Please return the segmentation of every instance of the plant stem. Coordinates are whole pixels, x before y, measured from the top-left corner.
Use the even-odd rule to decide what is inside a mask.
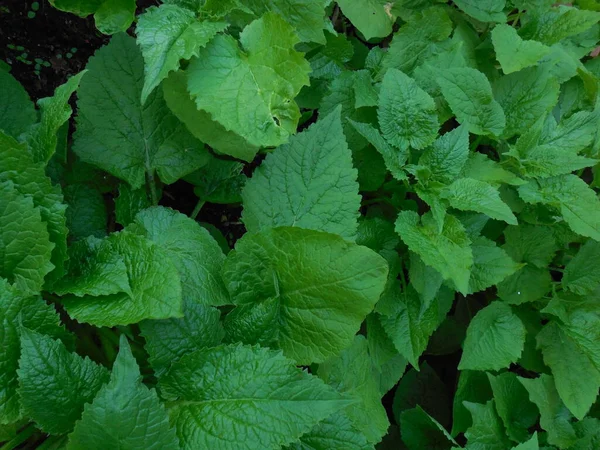
[[[147,178],[147,182],[149,186],[150,190],[151,199],[152,203],[154,206],[158,205],[158,197],[157,193],[155,180],[153,170],[152,171],[151,169],[146,171]]]
[[[19,432],[14,438],[4,444],[0,449],[1,450],[11,450],[17,447],[31,437],[36,431],[36,429],[33,422]]]
[[[64,444],[66,444],[67,437],[64,435],[59,435],[57,436],[50,436],[39,446],[38,446],[36,450],[53,450],[63,448]]]
[[[205,201],[201,199],[199,199],[195,207],[190,216],[192,219],[196,220],[197,217],[205,203]]]

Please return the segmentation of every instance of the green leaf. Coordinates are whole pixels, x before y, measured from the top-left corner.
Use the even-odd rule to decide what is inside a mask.
[[[468,178],[462,178],[455,181],[442,191],[442,196],[448,199],[450,206],[459,210],[480,212],[496,220],[502,220],[513,225],[517,224],[516,218],[508,206],[501,199],[498,189],[485,182]]]
[[[86,66],[88,71],[82,81],[78,94],[78,106],[77,129],[74,135],[74,151],[83,161],[94,165],[126,181],[135,189],[143,186],[146,174],[151,175],[156,171],[163,182],[169,184],[206,163],[206,152],[201,144],[185,131],[185,127],[169,111],[160,91],[153,91],[144,107],[140,101],[143,82],[143,62],[141,53],[134,39],[124,34],[120,34],[113,37],[108,45],[99,49]]]
[[[145,320],[139,324],[141,332],[146,341],[145,348],[150,356],[149,361],[157,377],[161,377],[175,361],[184,355],[200,348],[213,347],[221,343],[225,333],[220,320],[221,314],[218,309],[212,307],[199,304],[191,300],[184,300],[183,307],[183,317],[179,319],[175,318],[162,320]]]
[[[600,320],[597,315],[587,314],[578,314],[578,323],[563,325],[553,322],[548,323],[537,336],[538,347],[541,348],[545,364],[551,368],[558,393],[566,406],[577,419],[582,420],[596,400],[600,386],[600,347],[597,340],[599,335],[596,330],[600,324]]]
[[[521,30],[521,35],[529,39],[534,39],[548,45],[556,44],[564,39],[586,31],[600,20],[600,13],[572,7],[551,8],[553,9],[536,16],[525,25]]]
[[[541,416],[540,421],[540,426],[548,433],[547,438],[549,443],[564,448],[570,448],[576,439],[575,432],[570,422],[572,416],[561,400],[555,386],[553,377],[546,374],[541,374],[540,378],[532,379],[518,378],[528,392],[530,400],[538,407]]]
[[[336,412],[331,415],[317,424],[314,428],[300,437],[299,441],[283,448],[286,450],[324,450],[342,448],[345,450],[373,450],[373,445],[368,442],[365,436],[356,429],[346,414],[342,412]]]
[[[481,236],[474,239],[472,245],[473,257],[474,261],[469,282],[469,293],[479,292],[499,283],[520,269],[521,265],[517,263],[501,248],[496,246],[495,242]]]
[[[499,370],[518,360],[523,350],[526,332],[524,325],[518,317],[512,312],[511,307],[499,301],[495,301],[477,313],[469,325],[463,348],[463,355],[458,366],[459,370]]]
[[[466,449],[481,450],[505,450],[511,444],[505,433],[504,427],[502,422],[496,411],[494,400],[488,402],[484,405],[465,401],[463,404],[471,413],[473,424],[465,433],[467,441]]]
[[[382,65],[383,69],[395,68],[409,74],[429,57],[438,51],[440,43],[446,40],[452,32],[453,28],[452,22],[445,9],[432,7],[424,10],[419,14],[415,15],[414,19],[401,26],[394,36],[387,52],[383,58]]]
[[[141,448],[155,450],[161,449],[175,450],[180,448],[174,429],[170,428],[168,416],[154,389],[150,389],[143,384],[138,364],[133,356],[125,335],[121,335],[118,354],[114,363],[109,381],[98,392],[92,403],[85,405],[82,416],[69,436],[68,450],[87,450],[111,448]]]
[[[259,148],[248,143],[245,139],[224,127],[218,122],[214,121],[208,112],[197,109],[195,102],[191,99],[187,89],[187,73],[179,71],[171,73],[163,83],[163,95],[168,106],[178,119],[184,123],[191,134],[218,152],[227,155],[249,162],[253,160]]]
[[[108,379],[108,371],[90,360],[69,352],[61,342],[26,328],[21,328],[21,353],[18,372],[20,386],[19,390],[24,414],[32,419],[40,429],[49,434],[64,434],[72,430],[76,421],[80,419],[85,404],[92,401],[97,392]]]
[[[551,263],[558,248],[552,229],[550,227],[527,224],[521,224],[518,226],[509,226],[504,230],[505,242],[503,248],[515,261],[528,263],[538,268],[544,268]]]
[[[533,67],[498,78],[494,83],[493,89],[495,98],[502,108],[506,117],[506,127],[501,136],[507,140],[517,134],[522,134],[529,130],[540,118],[544,117],[557,104],[559,93],[559,85],[555,78],[544,67]]]
[[[339,106],[333,113],[321,119],[305,131],[291,138],[289,143],[280,147],[267,157],[248,182],[242,193],[244,207],[243,220],[249,232],[265,230],[281,226],[291,226],[333,233],[350,240],[355,239],[360,198],[358,194],[357,172],[352,165],[352,156],[344,137],[340,116]]]
[[[436,139],[439,126],[438,119],[435,110],[435,103],[431,97],[417,85],[415,81],[399,70],[391,68],[386,72],[381,85],[378,106],[378,119],[383,136],[390,144],[401,149],[412,148],[421,149],[431,144]]]
[[[419,165],[428,168],[431,174],[432,179],[445,183],[449,183],[455,180],[461,172],[467,162],[469,155],[469,134],[466,126],[462,125],[439,137],[432,145],[424,151],[419,160]]]
[[[235,250],[229,253],[223,269],[223,278],[237,308],[228,315],[228,320],[236,320],[234,328],[237,339],[246,342],[267,344],[282,349],[286,355],[301,364],[320,362],[334,355],[350,344],[361,323],[373,308],[383,290],[388,274],[387,262],[371,250],[346,241],[336,235],[297,228],[282,227],[257,233],[248,233],[237,242]]]
[[[589,239],[580,249],[575,257],[566,265],[562,280],[562,284],[565,289],[580,295],[584,295],[589,294],[597,288],[600,283],[600,275],[596,269],[600,264],[600,243]]]
[[[28,94],[22,86],[8,71],[0,70],[0,129],[6,134],[16,139],[32,125],[34,124],[37,118],[37,114],[33,103],[30,99]]]
[[[29,197],[20,195],[11,181],[0,182],[0,277],[7,279],[9,283],[23,292],[33,294],[40,291],[44,282],[44,277],[55,268],[50,262],[53,246],[46,225],[42,219],[39,209],[35,208],[33,200]]]
[[[529,429],[536,424],[538,417],[538,412],[537,408],[529,399],[528,392],[520,382],[515,374],[510,372],[506,372],[495,376],[487,374],[493,393],[495,406],[498,414],[502,421],[510,438],[517,442],[525,441],[529,436]]]
[[[86,71],[85,70],[71,77],[68,81],[56,89],[53,97],[42,98],[37,102],[40,109],[40,121],[32,126],[26,133],[25,137],[32,155],[34,162],[40,162],[47,163],[55,152],[58,144],[57,134],[60,128],[68,121],[72,114],[72,110],[68,102],[73,93],[77,90],[81,80]]]
[[[325,0],[245,0],[241,3],[243,8],[251,10],[257,18],[266,15],[270,12],[277,14],[293,27],[302,42],[313,42],[321,44],[325,44],[325,37],[323,31],[325,24],[325,7],[328,2]]]
[[[348,62],[352,59],[354,51],[354,47],[344,34],[338,34],[326,33],[326,44],[323,46],[319,46],[308,52],[306,57],[311,66],[311,78],[329,80],[333,79],[344,71]],[[361,75],[360,80],[364,81],[363,87],[370,87],[372,91],[369,71],[361,71]]]
[[[51,262],[54,266],[54,270],[48,274],[45,280],[47,285],[51,285],[53,281],[61,278],[64,273],[64,262],[67,256],[67,233],[65,211],[67,207],[63,202],[63,197],[58,186],[53,186],[50,180],[45,174],[43,163],[34,163],[25,145],[18,143],[13,139],[0,132],[0,166],[10,169],[0,171],[0,184],[6,181],[14,182],[14,188],[20,195],[33,201],[33,206],[38,210],[48,232],[50,240],[54,245],[52,251]]]
[[[497,185],[507,184],[517,186],[527,183],[513,173],[503,168],[501,163],[496,162],[485,155],[481,153],[474,152],[469,154],[469,158],[465,164],[460,176],[466,178],[470,178],[488,183],[493,185]]]
[[[534,41],[524,40],[519,36],[515,28],[506,24],[502,24],[495,27],[492,31],[492,40],[496,54],[496,57],[500,64],[504,73],[508,74],[519,71],[524,68],[536,65],[538,61],[550,52],[550,48],[539,42]]]
[[[476,69],[468,68],[453,68],[441,72],[437,79],[443,95],[459,122],[466,125],[472,134],[498,136],[505,130],[506,118],[502,106],[494,99],[491,86],[485,75]]]
[[[383,38],[391,34],[394,18],[390,12],[391,6],[389,7],[384,3],[377,0],[339,0],[338,3],[343,13],[358,30],[364,35],[367,40],[374,38]]]
[[[492,399],[493,395],[488,378],[484,372],[465,370],[467,371],[461,371],[458,379],[458,383],[453,403],[453,417],[452,436],[455,436],[471,427],[473,422],[470,411],[465,407],[464,402],[478,403],[485,404],[488,400]]]
[[[383,158],[386,167],[395,179],[400,180],[407,179],[403,169],[409,155],[409,148],[399,149],[388,144],[379,131],[369,124],[365,123],[356,122],[349,118],[348,121],[360,135],[366,139],[379,153]]]
[[[410,211],[401,211],[396,222],[396,230],[409,249],[419,255],[424,263],[434,268],[441,273],[444,279],[451,279],[462,293],[468,291],[468,286],[471,268],[473,264],[473,254],[470,246],[471,242],[463,226],[458,219],[450,215],[446,217],[441,233],[431,213],[427,213],[420,218],[417,213]]]
[[[551,289],[552,279],[548,270],[544,268],[539,268],[531,265],[527,265],[519,270],[502,281],[498,285],[498,296],[509,304],[517,305],[538,300],[548,293]]]
[[[20,355],[20,344],[21,326],[46,334],[61,340],[72,347],[73,342],[72,335],[65,330],[54,307],[46,304],[41,298],[28,296],[10,286],[6,280],[0,278],[0,344],[3,349],[3,356],[0,362],[0,424],[8,424],[19,420],[22,416],[20,405],[20,398],[17,390],[18,386],[17,371]]]
[[[134,221],[136,215],[142,210],[151,206],[151,201],[149,198],[145,188],[141,188],[136,190],[132,189],[128,183],[123,182],[119,184],[119,196],[114,199],[115,205],[115,216],[116,222],[124,226],[129,224]]]
[[[506,0],[454,0],[454,2],[459,8],[472,17],[482,22],[497,22],[502,23],[506,22],[506,16],[503,11],[506,5]]]
[[[293,28],[275,13],[268,13],[247,26],[240,35],[241,48],[232,36],[218,35],[205,47],[199,50],[197,58],[193,58],[187,70],[188,80],[188,89],[198,108],[208,112],[213,118],[227,129],[239,135],[255,146],[276,146],[286,142],[289,136],[295,132],[300,115],[298,107],[293,100],[303,86],[309,84],[308,75],[310,68],[302,53],[297,52],[294,47],[298,40]]]
[[[429,415],[419,406],[409,410],[403,411],[400,417],[400,422],[402,439],[409,450],[419,450],[423,449],[434,450],[448,450],[454,445],[458,445],[439,422]]]
[[[164,4],[159,7],[150,7],[143,14],[139,16],[136,28],[137,42],[141,49],[145,64],[144,69],[144,84],[141,96],[141,101],[144,105],[148,97],[152,92],[171,71],[177,71],[180,66],[180,60],[188,60],[194,56],[198,56],[198,50],[206,45],[212,38],[225,29],[228,25],[222,22],[199,21],[194,12],[175,5]]]
[[[355,428],[364,434],[369,442],[374,444],[380,441],[387,432],[389,423],[386,412],[381,403],[382,396],[368,352],[367,340],[362,336],[356,336],[352,344],[337,356],[320,364],[317,372],[318,376],[341,393],[358,401],[344,409]]]
[[[512,450],[538,450],[540,449],[538,441],[537,432],[534,432],[534,433],[531,439],[526,442],[524,442],[512,448]]]
[[[77,240],[92,236],[100,238],[106,235],[106,229],[108,220],[106,206],[102,194],[95,188],[82,184],[74,184],[66,186],[63,191],[68,208],[66,212],[67,224],[72,239]]]
[[[559,210],[567,223],[573,231],[583,236],[590,237],[596,240],[600,240],[600,201],[594,191],[580,178],[571,174],[557,176],[533,181],[519,188],[519,195],[526,203],[548,205]]]
[[[424,304],[417,293],[410,284],[403,293],[398,284],[394,282],[392,294],[382,299],[377,306],[377,310],[381,315],[381,324],[394,344],[399,353],[403,355],[415,369],[419,367],[418,360],[427,347],[429,339],[433,333],[441,323],[451,308],[454,297],[453,292],[448,289],[441,290],[437,297],[428,305]]]
[[[241,448],[275,448],[292,443],[322,420],[349,404],[340,394],[317,378],[295,367],[293,362],[278,352],[254,346],[231,345],[198,350],[184,356],[161,378],[159,385],[162,396],[169,401],[168,407],[171,423],[176,426],[182,449],[210,448],[215,450]]]
[[[85,17],[94,13],[95,25],[103,34],[114,34],[128,29],[135,17],[135,13],[136,5],[135,0],[51,0],[50,3],[57,9],[75,14],[81,17]]]
[[[107,251],[109,261],[97,267],[94,262],[89,263],[95,269],[89,272],[84,271],[82,280],[77,272],[74,277],[77,282],[84,281],[85,290],[80,290],[76,283],[72,289],[67,281],[62,292],[73,294],[62,297],[61,301],[70,316],[78,321],[100,326],[108,326],[125,325],[145,319],[160,319],[174,317],[181,317],[181,284],[177,269],[167,254],[157,245],[145,238],[127,231],[112,234],[100,243],[93,246],[91,255],[83,253],[82,257],[94,259],[97,251]],[[106,272],[113,270],[115,259],[119,265],[124,264],[128,281],[126,287],[117,282],[106,286]],[[123,276],[122,269],[118,268],[114,275],[121,281]]]
[[[173,263],[180,275],[182,296],[198,303],[217,306],[229,303],[229,299],[220,273],[225,257],[221,249],[209,232],[192,219],[182,214],[170,209],[162,207],[152,207],[137,214],[133,225],[128,226],[127,230],[145,237],[157,245],[162,251]]]
[[[245,175],[241,173],[245,165],[236,161],[214,158],[210,158],[208,162],[205,166],[185,177],[185,180],[194,185],[194,193],[200,200],[212,203],[226,204],[233,203],[241,203],[242,199],[241,192],[246,183],[247,179]]]

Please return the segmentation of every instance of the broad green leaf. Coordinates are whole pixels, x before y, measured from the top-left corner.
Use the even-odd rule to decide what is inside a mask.
[[[60,128],[68,121],[72,114],[72,110],[68,102],[73,93],[77,90],[81,80],[86,71],[85,70],[71,77],[67,82],[57,88],[54,93],[54,96],[41,99],[37,102],[40,109],[40,121],[32,126],[26,133],[25,137],[32,155],[34,162],[41,162],[45,164],[48,162],[56,150],[58,142],[57,134]]]
[[[553,322],[548,323],[537,336],[538,347],[541,348],[545,364],[551,368],[558,393],[566,406],[577,419],[582,420],[596,400],[600,386],[600,346],[597,340],[598,334],[595,330],[600,324],[598,316],[579,314],[579,323],[572,327],[566,324],[566,326]]]
[[[555,78],[542,67],[533,67],[498,78],[493,84],[494,96],[502,108],[506,117],[506,127],[501,136],[506,139],[510,138],[517,134],[522,134],[529,130],[540,118],[545,117],[550,110],[557,104],[559,92],[559,85]]]
[[[377,312],[381,314],[381,324],[394,344],[399,353],[403,355],[415,369],[419,367],[418,360],[427,347],[429,339],[433,333],[441,323],[450,309],[454,298],[453,291],[446,289],[441,290],[433,301],[428,305],[424,304],[417,293],[410,284],[403,293],[400,289],[399,283],[394,283],[392,293],[380,301],[377,306]]]
[[[145,188],[141,188],[136,190],[132,189],[128,183],[124,182],[119,184],[119,196],[114,199],[115,205],[115,218],[116,222],[124,226],[126,226],[134,221],[136,215],[141,211],[151,206],[151,201]]]
[[[381,403],[382,396],[368,352],[367,340],[362,336],[356,336],[350,346],[342,351],[339,355],[320,364],[317,372],[318,376],[341,393],[357,401],[344,409],[354,426],[366,436],[369,442],[375,444],[386,434],[389,424],[386,412]]]
[[[534,41],[524,40],[519,36],[515,28],[506,24],[502,24],[495,27],[492,31],[492,40],[496,54],[496,57],[500,64],[504,73],[509,74],[531,66],[536,65],[539,60],[550,52],[550,48],[539,42]]]
[[[496,53],[496,57],[505,74],[516,72],[527,67],[534,66],[541,59],[550,52],[550,48],[540,42],[523,40],[514,28],[509,25],[502,24],[495,27],[492,31],[492,40]]]
[[[391,34],[394,18],[390,12],[391,7],[377,0],[339,0],[338,3],[343,13],[364,36],[368,40],[374,38],[383,38]]]
[[[217,34],[227,27],[227,23],[198,20],[194,12],[178,6],[165,4],[158,7],[150,7],[143,14],[139,16],[136,28],[137,42],[141,49],[145,63],[144,70],[144,84],[141,96],[141,101],[144,105],[148,97],[152,92],[171,71],[177,71],[180,66],[180,60],[188,60],[194,56],[198,56],[198,50],[203,47]]]
[[[554,8],[536,16],[525,25],[521,30],[521,35],[529,39],[534,39],[548,45],[556,44],[564,39],[586,31],[600,20],[600,12],[594,12],[572,7],[564,7],[560,8]]]
[[[467,126],[470,132],[476,134],[498,136],[503,132],[506,124],[506,118],[502,106],[494,99],[491,86],[485,75],[476,69],[468,68],[455,68],[442,71],[437,78],[443,95],[459,122]]]
[[[221,343],[225,333],[220,320],[221,314],[218,309],[208,306],[199,304],[191,300],[184,300],[183,307],[183,317],[161,320],[144,320],[140,324],[141,333],[146,341],[145,348],[150,356],[149,361],[157,377],[161,377],[168,369],[170,365],[184,355],[200,348],[212,347]]]
[[[538,417],[538,411],[535,405],[529,401],[528,392],[520,382],[515,374],[510,372],[506,372],[495,376],[487,374],[493,393],[496,410],[504,425],[507,433],[510,438],[517,442],[521,442],[525,440],[529,437],[529,429],[536,424]]]
[[[474,261],[469,282],[469,293],[479,292],[499,283],[520,269],[521,265],[517,263],[501,248],[496,246],[495,242],[481,236],[474,239],[472,245],[473,257]]]
[[[488,402],[484,405],[465,401],[463,404],[471,413],[473,424],[465,433],[467,441],[466,449],[481,450],[504,450],[508,448],[510,442],[507,436],[502,422],[496,411],[494,400]]]
[[[231,450],[259,448],[275,448],[292,443],[322,420],[349,404],[340,394],[317,378],[295,367],[294,362],[286,358],[279,352],[255,346],[230,345],[198,350],[184,356],[172,366],[159,382],[161,394],[168,402],[168,409],[171,423],[175,425],[182,449],[210,448],[216,450],[224,449]]]
[[[473,423],[470,411],[465,407],[464,402],[484,404],[489,400],[493,398],[493,395],[490,384],[485,372],[473,371],[468,370],[461,371],[458,379],[458,383],[453,403],[453,417],[452,436],[455,436],[471,427]]]
[[[21,419],[20,397],[17,391],[18,386],[17,371],[20,355],[20,342],[21,326],[43,333],[62,340],[65,344],[72,345],[74,341],[71,336],[64,328],[54,307],[46,304],[41,298],[28,296],[10,286],[6,280],[0,278],[0,345],[3,349],[3,356],[0,362],[0,424],[8,424]]]
[[[33,103],[30,99],[28,94],[22,86],[8,71],[0,70],[0,129],[6,134],[16,139],[32,125],[34,124],[37,118],[37,114]]]
[[[40,429],[49,434],[64,434],[72,430],[76,421],[80,419],[85,404],[92,401],[97,392],[108,379],[108,371],[90,360],[68,351],[64,344],[50,337],[22,327],[21,332],[21,354],[18,371],[20,395],[24,414],[35,422]]]
[[[100,238],[106,235],[106,231],[108,220],[106,206],[102,194],[96,189],[87,185],[81,184],[67,185],[63,190],[65,198],[65,202],[68,206],[66,213],[67,225],[69,229],[71,239],[77,240],[92,236]]]
[[[338,34],[326,33],[326,44],[322,46],[318,46],[307,53],[306,58],[309,62],[311,67],[311,78],[331,80],[340,75],[345,69],[347,64],[352,58],[354,51],[354,47],[344,34]],[[360,80],[365,80],[364,87],[371,86],[369,71],[360,71],[361,75]]]
[[[242,218],[249,232],[265,230],[281,226],[290,226],[317,230],[337,234],[349,240],[355,239],[360,198],[358,194],[357,172],[352,165],[352,156],[345,139],[340,118],[339,106],[334,112],[318,121],[305,131],[291,138],[289,143],[278,148],[266,158],[247,183],[242,193],[244,209]]]
[[[558,446],[561,448],[570,448],[576,439],[575,432],[571,423],[572,416],[561,400],[555,386],[553,377],[546,374],[542,374],[539,378],[534,379],[518,378],[528,392],[530,400],[538,407],[541,416],[540,421],[540,425],[548,434],[547,439],[550,444]]]
[[[540,450],[539,444],[538,441],[537,432],[534,432],[533,436],[529,440],[518,445],[512,448],[512,450]]]
[[[381,131],[388,143],[403,150],[409,147],[421,149],[431,144],[436,139],[439,126],[438,119],[435,110],[435,103],[431,97],[417,85],[415,81],[399,70],[391,68],[386,72],[381,85],[378,106],[378,118]]]
[[[522,352],[525,341],[526,330],[521,320],[512,312],[511,307],[499,301],[495,301],[477,313],[469,325],[463,348],[462,358],[458,366],[459,370],[499,370],[518,360]]]
[[[444,183],[448,183],[454,181],[464,168],[469,156],[469,134],[466,126],[462,125],[455,129],[441,136],[428,148],[424,151],[419,160],[419,165],[427,167],[431,173],[431,178]]]
[[[551,289],[552,279],[548,270],[544,268],[539,268],[528,264],[513,274],[509,276],[498,284],[498,296],[503,300],[509,304],[517,305],[538,300],[548,293]]]
[[[187,76],[185,72],[180,71],[171,73],[162,85],[164,98],[168,106],[178,119],[184,123],[191,134],[218,152],[227,155],[246,161],[252,161],[258,151],[257,147],[250,144],[242,137],[227,129],[218,122],[214,121],[209,113],[198,109],[187,91]]]
[[[517,186],[527,183],[513,173],[503,168],[501,163],[496,162],[485,155],[477,152],[470,153],[461,173],[459,177],[469,178],[485,182],[498,186],[504,184]]]
[[[442,231],[438,231],[438,227],[431,213],[427,213],[420,218],[417,213],[410,211],[401,211],[396,222],[396,230],[409,249],[419,255],[424,263],[438,270],[444,278],[452,280],[461,292],[467,292],[471,268],[473,264],[473,254],[470,246],[471,242],[463,226],[458,219],[450,215],[446,216]]]
[[[550,264],[558,248],[554,235],[550,227],[525,224],[521,224],[518,226],[509,226],[504,230],[505,242],[503,248],[515,261],[528,263],[542,269]]]
[[[118,354],[114,363],[109,381],[98,392],[92,403],[85,405],[81,419],[76,424],[74,430],[69,436],[67,450],[88,450],[112,448],[142,448],[152,450],[179,450],[179,443],[174,429],[170,428],[168,416],[154,389],[150,389],[143,384],[138,364],[133,356],[125,335],[121,335]]]
[[[354,72],[355,77],[354,82],[355,106],[357,109],[363,107],[376,106],[378,98],[378,91],[373,85],[372,77],[368,70],[359,70]]]
[[[277,14],[268,13],[247,26],[240,35],[241,48],[232,36],[219,35],[198,52],[198,57],[192,59],[187,70],[188,80],[188,89],[198,108],[208,112],[215,121],[247,140],[252,146],[276,146],[286,142],[289,136],[295,132],[300,113],[294,99],[302,87],[309,84],[308,75],[310,68],[302,53],[297,52],[294,47],[298,40],[293,28]]]
[[[472,17],[482,22],[497,22],[504,23],[506,20],[506,16],[503,11],[506,5],[506,0],[455,0],[454,2],[459,8]]]
[[[504,221],[512,225],[517,225],[517,220],[507,204],[501,200],[498,189],[485,182],[468,178],[462,178],[455,181],[442,191],[442,196],[448,199],[450,206],[457,209],[465,211],[473,211],[485,214],[491,218]]]
[[[245,185],[247,180],[246,176],[241,173],[245,165],[236,161],[214,158],[210,158],[208,164],[184,178],[188,182],[194,185],[194,193],[200,200],[212,203],[226,204],[242,202],[241,192]]]
[[[544,204],[559,210],[565,220],[572,230],[580,235],[590,237],[596,240],[600,240],[600,201],[594,191],[580,178],[571,174],[557,176],[533,181],[519,188],[519,195],[525,202],[533,204]]]
[[[41,290],[44,283],[44,277],[55,268],[50,262],[53,246],[46,225],[43,221],[39,209],[35,208],[34,203],[31,197],[21,196],[11,181],[0,182],[0,276],[8,281],[11,285],[25,293],[35,294]]]
[[[94,13],[95,25],[103,34],[114,34],[122,31],[126,31],[134,20],[135,16],[136,3],[135,0],[51,0],[50,3],[57,9],[75,14],[81,17],[85,17]]]
[[[166,256],[170,258],[180,275],[182,296],[198,303],[217,306],[229,303],[229,299],[220,274],[225,257],[220,247],[207,230],[202,227],[194,220],[176,211],[162,207],[152,207],[137,214],[133,225],[128,226],[127,230],[145,237],[160,247]]]
[[[24,144],[20,144],[10,137],[0,132],[0,167],[9,169],[0,171],[0,183],[7,181],[14,183],[14,189],[22,196],[31,199],[35,208],[39,211],[41,218],[45,225],[51,242],[54,246],[52,250],[51,262],[55,268],[45,277],[46,285],[50,285],[64,274],[64,262],[67,256],[67,232],[65,212],[67,207],[63,202],[63,197],[58,186],[53,186],[50,179],[45,175],[44,165],[40,163],[34,163],[30,154]],[[11,245],[17,245],[16,241]]]
[[[235,250],[228,254],[223,270],[223,276],[233,302],[239,306],[226,318],[234,324],[237,339],[247,342],[266,344],[282,349],[286,355],[301,364],[320,362],[334,355],[350,344],[361,323],[373,308],[383,290],[388,274],[387,262],[370,249],[350,243],[335,235],[297,228],[282,227],[257,233],[248,233],[237,242]]]
[[[410,410],[418,406],[420,408],[443,427],[449,426],[451,422],[450,397],[446,386],[435,371],[425,361],[418,371],[412,367],[401,379],[396,390],[393,403],[393,410],[394,416],[398,421],[402,421],[402,415],[405,411]]]
[[[576,256],[566,265],[562,280],[562,284],[564,288],[576,294],[583,295],[588,294],[597,288],[600,283],[600,277],[597,268],[600,263],[600,245],[597,241],[588,240],[580,249]]]
[[[369,124],[365,123],[356,122],[349,118],[348,121],[360,135],[366,139],[382,156],[386,167],[395,179],[400,180],[406,179],[406,175],[403,170],[405,164],[409,155],[409,148],[399,149],[388,144],[379,131]]]
[[[439,291],[442,285],[444,280],[441,274],[432,267],[425,264],[419,255],[413,252],[410,252],[410,258],[409,277],[411,284],[419,294],[424,304],[429,305]]]
[[[342,448],[345,450],[373,450],[373,445],[368,442],[366,437],[356,429],[347,415],[343,412],[336,412],[320,422],[312,429],[300,437],[299,441],[283,448],[286,450],[321,450]]]
[[[207,156],[202,144],[192,137],[167,107],[161,91],[153,91],[144,107],[140,101],[143,82],[143,62],[141,53],[134,39],[124,34],[118,34],[112,38],[109,44],[96,52],[86,66],[88,71],[82,81],[78,93],[78,115],[73,149],[82,161],[92,164],[126,181],[135,189],[143,186],[146,174],[151,175],[156,171],[163,182],[169,184],[205,164]]]
[[[71,317],[78,321],[100,326],[108,326],[125,325],[138,322],[144,319],[161,319],[173,317],[181,317],[181,283],[177,268],[162,248],[143,237],[127,231],[112,234],[91,248],[92,255],[81,254],[83,259],[92,257],[96,251],[106,251],[108,256],[113,258],[98,267],[92,261],[93,271],[82,273],[85,289],[71,289],[67,281],[62,292],[71,294],[62,297],[61,302]],[[113,274],[120,283],[112,283],[106,287],[106,272],[114,270],[113,260],[125,265],[128,284],[124,287],[121,282],[123,274],[120,268]],[[77,271],[73,277],[76,282],[82,281]]]
[[[419,406],[409,410],[403,411],[400,417],[400,421],[402,440],[409,450],[419,450],[423,449],[434,450],[449,450],[452,445],[458,445],[439,422],[429,415]]]
[[[328,2],[325,0],[245,0],[240,3],[244,9],[251,10],[257,18],[272,12],[280,16],[295,29],[299,37],[302,42],[313,42],[321,44],[325,44],[325,38],[323,30],[325,26],[325,7]],[[217,3],[223,0],[216,0]]]
[[[383,70],[394,68],[398,69],[405,73],[409,74],[429,57],[438,51],[440,43],[448,38],[452,32],[453,28],[452,22],[444,8],[429,8],[424,10],[412,20],[401,26],[394,36],[387,52],[383,58],[382,65]]]

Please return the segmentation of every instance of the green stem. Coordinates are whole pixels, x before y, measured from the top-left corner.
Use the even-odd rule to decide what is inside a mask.
[[[406,292],[407,286],[407,284],[404,272],[404,258],[402,261],[402,266],[400,272],[400,279],[402,286],[402,291],[403,293]]]
[[[36,431],[34,424],[30,424],[23,429],[12,439],[3,445],[0,450],[11,450],[19,446],[33,435]]]
[[[67,436],[63,435],[58,435],[56,436],[50,436],[39,446],[38,446],[36,450],[53,450],[63,448],[64,444],[66,444]]]
[[[155,180],[153,171],[154,170],[150,169],[146,171],[147,178],[147,182],[149,186],[150,190],[151,199],[152,203],[154,206],[158,205],[158,197],[157,193]]]
[[[471,151],[475,151],[481,142],[484,136],[478,135],[471,145],[470,149]]]
[[[191,218],[195,220],[200,212],[205,203],[205,201],[201,199],[199,199],[195,207],[190,216]]]

